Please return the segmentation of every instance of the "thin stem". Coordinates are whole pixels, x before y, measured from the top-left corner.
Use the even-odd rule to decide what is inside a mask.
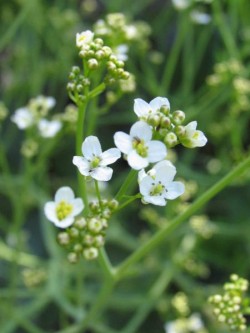
[[[209,189],[202,195],[181,215],[177,217],[171,222],[162,229],[157,232],[150,240],[133,253],[117,268],[116,276],[117,280],[121,278],[130,266],[134,264],[164,241],[165,241],[167,236],[194,213],[220,192],[234,180],[250,167],[250,155],[248,158],[237,166],[224,177]]]
[[[136,170],[131,169],[128,175],[118,192],[115,196],[115,199],[118,201],[120,201],[123,196],[126,192],[128,188],[133,181],[137,173],[136,174]]]
[[[102,268],[102,270],[105,275],[107,279],[109,279],[113,280],[115,275],[115,271],[111,264],[109,259],[104,248],[102,247],[99,251],[99,257],[98,255],[99,262]]]
[[[119,206],[118,207],[115,211],[115,213],[121,210],[129,204],[137,199],[141,198],[141,194],[139,193],[137,194],[136,195],[131,197],[121,205]]]
[[[94,180],[96,193],[99,203],[100,207],[102,207],[101,198],[99,187],[98,182],[97,180]]]
[[[84,135],[84,122],[86,111],[87,104],[87,100],[83,103],[79,104],[78,109],[79,107],[78,114],[77,128],[76,135],[76,153],[78,156],[83,154],[82,153],[81,148]],[[78,178],[79,189],[85,205],[85,209],[88,210],[88,200],[87,195],[86,182],[85,177],[82,176],[78,170],[77,176]]]

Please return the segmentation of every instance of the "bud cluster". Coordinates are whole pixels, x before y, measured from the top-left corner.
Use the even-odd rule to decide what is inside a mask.
[[[209,302],[214,306],[213,311],[217,318],[219,322],[227,324],[231,330],[241,331],[245,331],[247,329],[245,316],[244,318],[243,314],[244,294],[248,288],[248,280],[241,278],[235,274],[230,275],[230,282],[224,284],[223,288],[225,293],[222,295],[218,294],[214,295],[209,298]]]
[[[81,73],[80,67],[76,66],[73,66],[70,73],[69,74],[69,82],[67,85],[67,89],[69,93],[74,95],[79,97],[77,98],[81,100],[84,101],[85,97],[86,98],[84,93],[85,89],[89,87],[90,85],[90,80],[82,74]]]
[[[185,128],[183,124],[185,120],[185,114],[182,110],[177,110],[172,113],[171,114],[169,106],[163,105],[160,109],[155,112],[148,114],[145,120],[147,123],[155,128],[159,134],[162,140],[166,145],[166,146],[170,148],[175,146],[182,141],[180,140],[185,137]]]
[[[90,212],[87,217],[81,217],[77,219],[72,226],[65,231],[58,233],[58,240],[59,244],[66,248],[69,252],[68,257],[69,262],[76,263],[82,257],[88,260],[92,260],[98,258],[98,250],[105,244],[105,240],[106,230],[108,226],[108,221],[114,211],[118,206],[118,202],[114,199],[110,200],[101,200],[101,202],[90,202],[89,206]]]

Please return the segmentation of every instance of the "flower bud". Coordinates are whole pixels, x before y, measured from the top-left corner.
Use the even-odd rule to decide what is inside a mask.
[[[71,252],[67,255],[69,256],[67,257],[69,262],[72,263],[76,263],[78,261],[78,257],[76,253],[75,252]]]
[[[92,58],[88,60],[88,64],[89,68],[93,70],[94,69],[95,69],[99,66],[98,61],[94,58]]]
[[[60,232],[57,237],[58,241],[59,244],[62,245],[68,245],[70,242],[70,238],[67,232]]]
[[[160,109],[160,112],[167,116],[169,115],[170,111],[169,107],[166,105],[162,105]]]
[[[104,237],[102,235],[98,235],[93,238],[95,239],[94,242],[95,246],[100,247],[102,247],[104,245],[105,241]]]
[[[181,125],[185,119],[185,113],[183,111],[179,110],[175,111],[174,111],[172,116],[172,120],[175,125]]]
[[[93,232],[95,233],[99,233],[102,229],[103,227],[102,223],[100,219],[96,218],[92,217],[94,218],[91,218],[88,222],[88,229]]]
[[[184,126],[178,125],[180,126],[176,126],[174,130],[176,134],[179,138],[181,138],[185,136],[185,133],[186,131]]]
[[[78,244],[75,244],[73,248],[75,253],[78,253],[82,251],[83,249],[82,245],[80,243],[76,243]]]
[[[147,123],[152,126],[157,127],[159,125],[160,121],[161,120],[159,115],[155,114],[153,115],[149,115],[147,119]]]
[[[95,57],[99,60],[103,59],[105,57],[105,53],[101,50],[99,50],[95,53]]]
[[[85,218],[84,217],[80,217],[82,218],[79,218],[75,221],[74,226],[77,228],[81,230],[85,228],[87,223]]]
[[[178,139],[175,133],[171,132],[167,133],[167,134],[164,139],[164,142],[167,146],[168,147],[170,148],[173,147],[178,144]]]
[[[111,210],[115,210],[119,205],[119,203],[116,199],[112,199],[112,200],[108,202],[108,206]]]
[[[90,260],[96,259],[98,256],[98,252],[97,248],[93,247],[89,247],[91,248],[88,248],[83,251],[83,255],[85,259]]]
[[[169,117],[167,116],[163,116],[161,119],[160,123],[161,127],[166,128],[170,128],[171,126],[171,121]]]

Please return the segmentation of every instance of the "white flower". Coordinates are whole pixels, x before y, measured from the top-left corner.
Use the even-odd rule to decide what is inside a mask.
[[[167,200],[171,200],[175,199],[179,196],[184,193],[184,186],[181,182],[173,181],[174,177],[176,173],[176,169],[170,161],[165,160],[158,163],[150,170],[147,173],[143,170],[140,171],[138,177],[140,192],[145,203],[151,203],[155,205],[164,206],[167,204]]]
[[[92,42],[94,35],[94,33],[92,31],[88,30],[76,34],[76,43],[77,47],[82,48],[83,48],[87,45]]]
[[[128,46],[125,44],[121,44],[119,45],[114,49],[114,53],[116,56],[118,60],[122,61],[126,61],[128,58],[128,54],[127,56],[128,50]]]
[[[198,313],[196,313],[192,314],[189,318],[189,329],[194,332],[198,331],[204,328],[204,325],[200,316]]]
[[[55,120],[49,121],[45,119],[41,119],[38,123],[37,125],[41,136],[45,138],[47,138],[54,137],[60,130],[62,126],[61,122],[57,120]]]
[[[48,202],[45,204],[44,211],[47,218],[49,220],[53,223],[60,228],[66,228],[73,224],[75,215],[76,216],[83,210],[84,206],[83,202],[81,198],[75,198],[74,193],[70,187],[62,187],[58,189],[55,195],[55,201]]]
[[[191,5],[191,1],[189,0],[172,0],[173,6],[178,10],[183,10],[187,8]]]
[[[34,118],[32,114],[28,108],[20,108],[16,110],[14,114],[11,118],[12,121],[16,124],[19,129],[25,129],[33,125],[34,121]]]
[[[167,150],[165,146],[162,142],[155,140],[151,140],[152,136],[152,128],[148,124],[143,121],[138,121],[132,126],[130,131],[130,135],[123,132],[115,132],[114,139],[115,145],[119,148],[121,152],[127,155],[127,160],[132,169],[139,170],[147,167],[150,163],[154,163],[163,160],[167,154]]]
[[[193,121],[186,125],[185,128],[185,134],[184,138],[181,138],[181,142],[184,146],[189,148],[200,147],[204,146],[207,142],[207,139],[203,132],[199,130],[196,130],[197,125],[197,121]]]
[[[111,179],[113,171],[110,167],[107,167],[107,165],[111,164],[121,157],[120,151],[116,148],[111,148],[104,152],[102,152],[101,146],[99,141],[97,137],[93,136],[88,136],[84,141],[82,145],[82,149],[83,157],[77,156],[73,156],[73,164],[77,166],[81,174],[85,176],[90,176],[95,179],[99,181],[107,181]]]
[[[164,97],[157,97],[154,99],[149,103],[148,103],[141,99],[135,99],[134,102],[134,111],[139,118],[139,119],[146,120],[149,115],[152,115],[157,114],[162,106],[166,106],[169,110],[170,108],[170,104],[168,99]]]
[[[194,11],[191,11],[190,15],[191,19],[193,22],[198,24],[205,25],[209,23],[210,23],[211,19],[211,15],[208,14],[197,10],[192,10]]]
[[[53,97],[46,97],[42,95],[37,96],[34,100],[35,104],[36,102],[38,106],[48,109],[48,110],[51,109],[55,106],[56,102],[55,98]]]

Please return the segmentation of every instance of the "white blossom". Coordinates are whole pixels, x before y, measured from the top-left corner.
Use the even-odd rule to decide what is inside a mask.
[[[48,138],[53,137],[59,132],[62,127],[62,123],[60,121],[56,120],[54,120],[50,121],[45,119],[41,119],[38,123],[37,125],[41,136],[45,138]]]
[[[34,118],[32,114],[28,108],[23,107],[16,110],[14,114],[11,118],[12,121],[16,124],[19,129],[25,129],[33,125],[34,121]]]
[[[155,205],[164,206],[167,204],[167,200],[171,200],[175,199],[179,196],[184,193],[184,186],[181,182],[173,181],[174,177],[176,173],[176,169],[174,165],[169,161],[166,160],[159,162],[150,170],[147,173],[143,170],[139,171],[138,180],[141,195],[144,203],[151,203]]]
[[[114,48],[114,53],[118,60],[122,61],[126,61],[128,58],[128,54],[127,56],[128,50],[128,46],[125,44],[122,44],[118,45],[118,46]]]
[[[168,99],[164,97],[156,97],[149,103],[145,102],[144,100],[139,98],[134,100],[134,111],[139,118],[139,119],[146,120],[148,116],[152,115],[157,114],[162,106],[164,106],[170,109],[170,104]]]
[[[191,11],[190,15],[191,19],[193,22],[198,24],[205,25],[209,23],[210,23],[211,19],[211,15],[208,14],[200,11],[198,10],[195,10]]]
[[[165,146],[162,142],[155,140],[151,140],[152,136],[152,128],[148,124],[143,121],[138,121],[131,127],[130,134],[127,134],[123,132],[116,132],[114,136],[114,141],[119,150],[126,155],[128,163],[132,169],[139,170],[145,168],[150,164],[148,163],[154,163],[163,160],[167,154],[167,150]]]
[[[82,145],[82,149],[83,157],[79,156],[73,156],[73,164],[77,166],[81,174],[85,176],[90,176],[95,179],[99,181],[107,181],[111,179],[113,172],[113,170],[109,167],[107,165],[111,164],[121,157],[120,151],[116,148],[111,148],[104,152],[102,152],[101,146],[99,141],[97,137],[93,136],[88,136],[84,141]]]
[[[200,147],[204,146],[207,142],[207,139],[203,132],[199,130],[196,130],[197,126],[197,121],[193,121],[191,122],[185,126],[185,134],[184,138],[181,139],[181,143],[186,147],[191,148]]]
[[[73,190],[69,187],[62,187],[57,190],[54,201],[48,202],[45,204],[44,211],[47,218],[49,220],[53,223],[60,228],[66,228],[73,224],[75,215],[76,216],[83,210],[84,206],[83,202],[81,198],[75,198]]]
[[[77,47],[81,48],[85,48],[84,47],[92,42],[94,35],[94,33],[92,31],[88,30],[76,34],[76,43]]]
[[[191,1],[189,0],[172,0],[173,6],[178,10],[183,10],[187,8],[191,5]]]

